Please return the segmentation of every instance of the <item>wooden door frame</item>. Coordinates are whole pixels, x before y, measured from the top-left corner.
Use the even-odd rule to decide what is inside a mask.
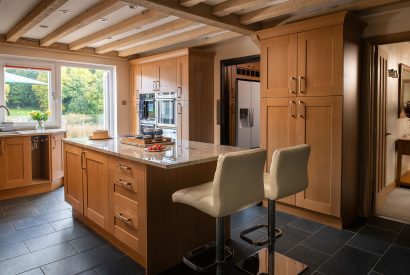
[[[360,215],[364,216],[370,216],[375,214],[376,207],[377,181],[377,165],[376,161],[377,147],[377,135],[379,130],[377,123],[377,115],[378,111],[377,106],[377,60],[376,56],[377,52],[377,47],[384,44],[390,44],[410,41],[410,32],[405,32],[376,36],[363,39],[363,51],[362,60],[364,76],[362,85],[364,90],[362,97],[361,110],[361,147],[360,162],[362,167],[360,167],[360,181],[361,185],[360,192],[360,197],[362,202]]]
[[[256,62],[260,62],[260,55],[251,55],[253,56],[248,56],[230,59],[222,60],[220,62],[220,100],[217,107],[219,113],[218,115],[218,119],[220,127],[220,145],[229,145],[230,137],[229,128],[230,130],[229,119],[229,91],[226,87],[225,79],[226,77],[225,71],[225,67],[242,64]]]

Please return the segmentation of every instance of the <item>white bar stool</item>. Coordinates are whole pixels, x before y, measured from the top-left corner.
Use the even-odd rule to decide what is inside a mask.
[[[177,191],[172,196],[173,201],[189,205],[217,219],[216,228],[216,244],[210,244],[202,246],[189,252],[183,258],[184,263],[197,271],[202,272],[208,271],[216,265],[217,267],[217,274],[222,274],[224,263],[226,257],[232,256],[232,250],[224,245],[224,217],[256,204],[263,200],[264,196],[264,188],[263,183],[264,167],[266,159],[266,150],[258,148],[244,151],[221,154],[218,159],[216,170],[213,181],[207,183]],[[212,259],[206,264],[201,265],[194,262],[203,254],[208,254],[212,253]],[[203,263],[203,259],[199,261]]]
[[[280,270],[286,274],[299,274],[305,270],[307,266],[283,255],[275,252],[275,239],[281,236],[282,232],[275,228],[275,201],[300,192],[306,189],[308,184],[308,177],[307,168],[310,151],[310,145],[303,144],[296,146],[277,150],[273,153],[271,165],[270,169],[270,173],[265,173],[264,178],[265,196],[268,200],[268,225],[258,225],[241,232],[241,238],[252,245],[259,246],[268,244],[268,247],[259,251],[237,264],[240,269],[250,274],[266,274],[273,275],[275,270]],[[261,241],[256,241],[249,238],[246,235],[265,226],[268,231],[268,235],[266,239]],[[275,268],[275,257],[278,263]]]

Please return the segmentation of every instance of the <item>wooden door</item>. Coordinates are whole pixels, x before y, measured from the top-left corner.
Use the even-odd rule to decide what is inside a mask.
[[[131,102],[139,100],[140,79],[141,77],[141,68],[137,65],[133,65],[131,71],[131,89],[130,100]]]
[[[155,63],[148,63],[137,67],[138,69],[138,75],[139,73],[138,79],[140,82],[139,87],[140,85],[139,93],[151,93],[155,91],[156,90],[157,72],[157,67]]]
[[[268,39],[261,42],[261,97],[285,97],[293,95],[296,95],[297,89],[297,35],[295,34]]]
[[[64,144],[63,148],[64,156],[63,160],[65,169],[64,181],[64,185],[65,199],[73,208],[83,214],[83,191],[82,172],[83,156],[81,147],[79,147],[67,144]]]
[[[158,74],[157,91],[162,92],[177,92],[178,83],[177,78],[177,58],[171,58],[166,60],[158,61],[157,64],[158,70]]]
[[[60,179],[64,177],[64,169],[63,146],[62,141],[65,137],[65,133],[57,133],[59,134],[55,134],[51,135],[51,152],[52,150],[51,157],[52,181],[54,181],[53,182]]]
[[[177,58],[177,78],[178,82],[177,91],[177,98],[180,100],[189,100],[189,56],[182,56]]]
[[[298,49],[297,53],[298,57],[298,96],[305,96],[343,95],[343,26],[339,25],[300,33],[298,35]]]
[[[311,210],[335,216],[340,217],[341,185],[342,115],[342,96],[335,96],[333,97],[306,97],[298,98],[297,102],[298,106],[297,131],[298,144],[306,143],[311,146],[311,151],[308,166],[308,175],[309,179],[307,189],[303,192],[297,194],[296,199],[296,205]]]
[[[261,112],[260,129],[261,147],[267,149],[267,159],[266,172],[269,174],[273,152],[278,149],[289,146],[293,144],[292,137],[295,130],[296,115],[296,103],[295,98],[261,98]],[[295,205],[295,195],[291,196],[280,200],[279,201],[294,205]]]
[[[102,228],[109,229],[108,212],[108,165],[108,155],[103,154],[92,151],[84,151],[83,164],[83,177],[84,199],[84,215],[97,224]]]
[[[23,187],[31,184],[32,180],[31,150],[31,137],[14,137],[12,138],[5,138],[1,141],[2,163],[1,161],[3,176],[3,181],[2,185],[4,189]]]

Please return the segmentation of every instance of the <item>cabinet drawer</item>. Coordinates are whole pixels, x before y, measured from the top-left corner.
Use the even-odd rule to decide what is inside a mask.
[[[111,171],[109,173],[109,197],[111,204],[119,206],[142,218],[145,218],[145,182],[141,179],[129,177],[117,172]]]
[[[144,257],[146,257],[146,225],[144,220],[140,218],[128,211],[118,206],[110,204],[110,232],[119,240],[138,253]]]
[[[109,168],[110,170],[121,174],[127,176],[138,179],[145,180],[145,165],[140,163],[134,162],[119,158],[114,157],[110,157],[109,160]]]

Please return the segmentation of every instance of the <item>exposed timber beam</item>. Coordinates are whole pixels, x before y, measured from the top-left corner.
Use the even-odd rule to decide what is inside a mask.
[[[180,5],[187,7],[191,7],[207,0],[179,0]]]
[[[83,27],[115,11],[124,6],[124,3],[118,0],[104,0],[100,2],[84,12],[58,28],[40,40],[40,46],[49,46],[65,36],[66,36]]]
[[[238,15],[232,14],[221,18],[213,14],[212,7],[203,3],[198,4],[189,8],[179,5],[179,0],[121,0],[124,2],[148,8],[152,8],[171,15],[212,26],[234,32],[248,35],[257,30],[261,29],[262,25],[260,24],[249,24],[245,26],[238,21],[239,17]]]
[[[109,52],[117,49],[122,48],[128,45],[133,45],[143,41],[157,37],[164,34],[173,32],[182,29],[192,26],[199,23],[197,23],[184,19],[180,18],[180,19],[175,20],[159,26],[135,34],[118,40],[102,46],[96,48],[96,53],[100,53],[100,54]]]
[[[259,4],[262,4],[268,2],[267,0],[229,0],[224,2],[223,2],[214,6],[213,7],[213,14],[220,17],[229,15],[230,14],[234,13],[243,9],[247,9]]]
[[[69,0],[43,0],[39,3],[28,13],[15,25],[10,29],[6,35],[6,40],[9,42],[15,42],[34,27],[56,10]]]
[[[126,49],[118,52],[118,55],[122,57],[149,51],[161,48],[175,44],[195,39],[215,33],[223,31],[215,27],[209,26],[205,26],[193,30],[182,33],[169,37],[157,40],[147,43]]]
[[[78,50],[94,43],[125,32],[129,31],[138,27],[141,27],[146,24],[152,23],[168,16],[168,15],[162,13],[154,10],[148,10],[140,14],[132,17],[112,26],[92,34],[85,37],[74,42],[69,45],[70,50]]]

